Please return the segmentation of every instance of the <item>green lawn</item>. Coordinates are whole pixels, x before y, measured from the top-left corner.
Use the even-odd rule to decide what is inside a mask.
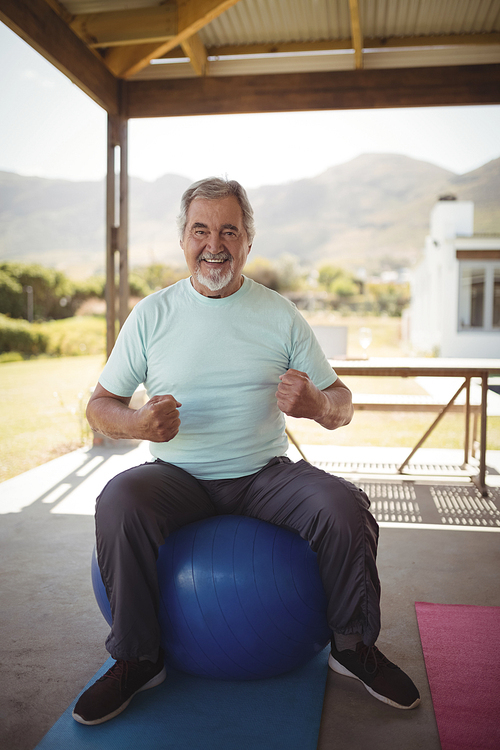
[[[103,354],[89,356],[37,359],[28,361],[4,363],[0,365],[0,386],[1,396],[0,419],[0,482],[85,444],[90,438],[89,429],[84,418],[84,413],[90,390],[96,383],[104,362]]]

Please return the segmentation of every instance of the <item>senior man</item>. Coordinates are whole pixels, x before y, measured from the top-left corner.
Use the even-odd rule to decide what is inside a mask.
[[[399,708],[413,708],[421,701],[411,679],[374,646],[380,629],[380,588],[376,565],[378,529],[365,494],[347,481],[326,473],[304,461],[292,462],[286,455],[285,415],[310,419],[331,430],[350,423],[353,412],[351,393],[331,368],[311,330],[293,303],[241,274],[254,238],[253,212],[244,189],[237,182],[211,178],[193,184],[182,197],[179,225],[180,241],[191,276],[142,300],[128,317],[88,405],[87,416],[92,428],[112,438],[148,439],[154,461],[123,472],[110,481],[99,496],[96,509],[97,557],[114,619],[105,645],[116,663],[79,698],[72,716],[83,724],[100,724],[123,711],[137,692],[159,685],[166,677],[157,615],[159,598],[156,565],[158,550],[168,535],[183,525],[217,514],[248,515],[293,530],[307,540],[316,555],[328,602],[327,618],[332,631],[330,667],[338,673],[359,679],[377,699]],[[150,400],[138,410],[129,409],[130,398],[140,383],[144,383]]]

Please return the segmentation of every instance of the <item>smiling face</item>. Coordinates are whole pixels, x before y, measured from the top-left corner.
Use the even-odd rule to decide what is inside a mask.
[[[251,248],[243,223],[242,209],[234,195],[223,199],[211,200],[196,197],[189,206],[186,225],[181,243],[189,270],[192,276],[192,283],[197,292],[208,297],[227,297],[239,289],[242,282],[241,274]]]

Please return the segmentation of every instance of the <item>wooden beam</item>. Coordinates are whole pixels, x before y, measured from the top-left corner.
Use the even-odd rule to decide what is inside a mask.
[[[376,49],[451,46],[468,46],[472,45],[483,46],[500,45],[500,33],[491,33],[489,34],[469,34],[438,36],[392,37],[377,38],[369,37],[363,38],[363,49]],[[352,49],[352,39],[342,39],[340,40],[323,40],[308,42],[269,43],[261,44],[215,46],[207,48],[208,57],[267,54],[327,51]],[[180,56],[180,51],[174,49],[165,54],[164,58]]]
[[[491,261],[496,260],[500,260],[500,249],[479,249],[475,250],[456,250],[456,258],[459,260],[489,260]]]
[[[119,110],[119,83],[102,62],[68,27],[62,18],[43,0],[0,0],[0,20],[63,73],[80,88],[109,113],[116,114]]]
[[[355,68],[360,70],[363,66],[363,39],[361,31],[361,27],[358,0],[349,0],[350,19],[352,39],[352,46],[354,50],[355,62]]]
[[[160,117],[194,115],[324,110],[359,109],[456,105],[500,104],[500,64],[485,65],[325,72],[251,76],[207,77],[196,79],[178,79],[131,81],[126,82],[128,107],[126,113],[128,117]]]
[[[178,23],[177,34],[171,39],[160,44],[143,44],[132,46],[123,46],[110,48],[105,55],[105,62],[115,75],[126,78],[147,66],[152,59],[158,58],[172,49],[178,46],[198,32],[206,25],[238,2],[240,0],[179,0],[178,9]]]
[[[190,60],[192,66],[198,76],[203,76],[207,74],[208,66],[207,51],[198,34],[196,34],[181,43],[182,49],[184,53]]]
[[[176,36],[178,27],[177,12],[177,5],[174,1],[160,6],[128,10],[81,14],[74,16],[70,23],[71,28],[89,45],[96,48],[150,42],[163,42]]]

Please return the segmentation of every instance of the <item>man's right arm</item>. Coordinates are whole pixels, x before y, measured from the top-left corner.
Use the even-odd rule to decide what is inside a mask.
[[[171,440],[177,435],[180,425],[180,418],[178,408],[182,405],[171,395],[159,395],[152,398],[141,408],[136,410],[129,408],[131,397],[122,397],[107,391],[102,385],[98,383],[89,401],[87,408],[87,418],[92,429],[113,439],[133,439],[148,440],[154,442],[167,442]]]

